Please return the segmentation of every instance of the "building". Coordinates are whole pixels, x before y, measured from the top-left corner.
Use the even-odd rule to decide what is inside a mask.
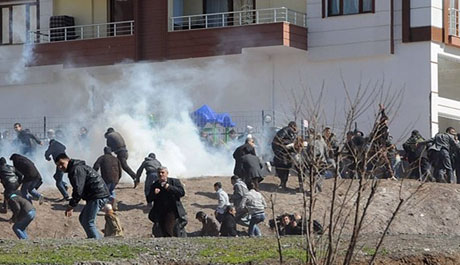
[[[160,74],[173,86],[182,86],[193,107],[206,103],[221,111],[255,111],[264,110],[276,114],[276,125],[282,125],[296,113],[302,118],[295,106],[300,105],[315,106],[315,102],[303,98],[305,91],[311,92],[317,100],[322,92],[325,124],[343,125],[344,110],[347,100],[345,89],[352,95],[359,91],[376,91],[374,96],[370,97],[369,110],[358,119],[360,128],[369,129],[379,102],[383,102],[388,95],[396,96],[391,129],[395,138],[404,137],[415,127],[425,136],[432,135],[448,126],[460,127],[460,90],[457,85],[460,78],[460,43],[458,1],[452,0],[159,0],[43,0],[11,1],[0,1],[2,40],[0,66],[0,117],[26,116],[32,113],[45,116],[58,113],[97,112],[101,107],[98,103],[122,75],[123,69],[146,65],[152,75]],[[72,16],[75,26],[49,29],[51,16]],[[21,100],[29,97],[40,104],[29,104],[23,108],[16,108]],[[26,69],[14,65],[28,64]],[[111,84],[101,88],[100,83]],[[77,95],[68,98],[69,93]]]

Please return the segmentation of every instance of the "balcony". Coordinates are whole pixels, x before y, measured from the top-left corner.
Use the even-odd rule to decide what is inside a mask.
[[[96,24],[65,27],[60,27],[48,29],[41,29],[29,32],[28,41],[36,44],[63,41],[83,40],[94,39],[113,37],[130,35],[134,35],[134,21],[124,21],[118,22]]]
[[[237,54],[242,53],[242,49],[246,48],[265,47],[284,47],[293,48],[297,50],[307,50],[307,21],[306,14],[282,7],[278,8],[259,9],[231,12],[217,13],[172,17],[169,20],[169,30],[167,40],[167,59],[179,59],[222,55]]]
[[[133,60],[135,56],[134,25],[134,21],[117,22],[54,28],[29,31],[28,40],[28,44],[35,44],[34,50],[36,57],[30,66],[40,65],[61,64],[71,64],[74,66],[88,66],[112,64],[126,60]]]
[[[203,29],[227,27],[265,24],[271,23],[286,22],[301,27],[307,28],[307,21],[306,14],[291,10],[282,7],[280,8],[260,9],[231,12],[207,14],[184,16],[172,17],[170,23],[170,32],[181,30]]]
[[[454,45],[460,46],[460,38],[459,19],[459,10],[455,8],[450,8],[448,9],[449,17],[449,30],[448,30],[451,43]]]

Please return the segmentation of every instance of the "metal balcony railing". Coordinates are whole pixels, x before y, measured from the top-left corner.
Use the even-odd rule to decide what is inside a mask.
[[[449,8],[449,35],[458,37],[460,36],[459,29],[459,10],[454,8]]]
[[[130,35],[134,35],[134,21],[123,21],[121,22],[115,22],[98,24],[63,27],[45,29],[41,29],[33,31],[29,31],[28,40],[29,43],[44,43],[64,41],[81,40],[103,38]]]
[[[286,22],[303,27],[307,28],[307,21],[306,14],[291,10],[284,7],[279,8],[261,9],[230,12],[218,13],[203,14],[186,16],[172,17],[170,19],[169,31],[200,29],[237,26],[256,24],[262,24],[280,22]]]

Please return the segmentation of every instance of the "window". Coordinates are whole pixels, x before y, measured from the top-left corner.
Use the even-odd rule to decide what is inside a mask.
[[[0,45],[5,44],[17,44],[26,42],[29,36],[27,35],[29,30],[36,30],[38,24],[37,9],[37,5],[34,3],[26,3],[28,4],[6,5],[0,5],[0,17],[0,36],[1,38]]]
[[[374,0],[328,0],[328,16],[348,15],[353,14],[367,13],[374,12]]]

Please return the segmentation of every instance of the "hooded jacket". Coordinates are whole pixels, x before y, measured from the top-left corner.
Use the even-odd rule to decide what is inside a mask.
[[[160,161],[159,161],[155,158],[150,157],[146,157],[145,159],[137,171],[136,175],[138,180],[140,178],[144,169],[146,170],[147,174],[148,175],[154,173],[156,174],[158,170],[162,165]]]
[[[68,173],[69,179],[73,188],[72,198],[69,203],[70,206],[74,207],[78,204],[81,199],[88,201],[98,199],[109,198],[109,192],[107,187],[104,181],[100,175],[92,168],[90,166],[86,165],[84,161],[72,159],[69,162],[66,172]]]
[[[241,203],[242,207],[246,207],[247,208],[250,215],[256,215],[254,214],[264,213],[265,209],[267,205],[263,196],[261,193],[253,189],[251,189],[246,195],[243,199]]]
[[[10,158],[13,162],[13,164],[16,169],[17,170],[24,175],[22,183],[33,181],[41,180],[42,178],[40,174],[35,166],[33,162],[26,157],[18,154],[13,154]]]
[[[47,150],[45,152],[45,159],[48,161],[52,160],[51,159],[52,157],[53,161],[54,161],[57,156],[61,154],[65,153],[66,148],[65,145],[54,139],[51,139],[49,142],[49,146]]]

